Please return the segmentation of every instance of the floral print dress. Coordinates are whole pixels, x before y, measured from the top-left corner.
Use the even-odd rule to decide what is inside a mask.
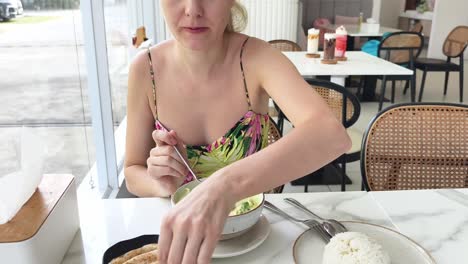
[[[208,177],[216,171],[252,154],[262,149],[268,145],[269,115],[265,114],[257,113],[252,110],[244,73],[242,61],[242,56],[245,45],[248,38],[242,44],[240,55],[240,66],[244,84],[244,88],[249,109],[243,117],[224,135],[209,145],[197,146],[186,146],[189,164],[194,172],[200,178],[204,178]],[[148,48],[148,55],[153,88],[153,96],[155,108],[155,115],[157,118],[156,107],[156,88],[153,68],[150,50]],[[167,131],[164,125],[156,118],[155,125],[155,129]],[[184,183],[194,180],[190,172],[186,177]]]
[[[196,173],[199,178],[206,178],[218,170],[258,151],[262,149],[268,145],[269,117],[267,114],[260,114],[250,110],[225,134],[214,142],[208,145],[198,146],[186,146],[187,150],[187,157],[192,170]],[[167,129],[156,119],[156,129],[167,131]],[[186,177],[184,183],[189,182],[193,180],[193,176],[190,172]]]

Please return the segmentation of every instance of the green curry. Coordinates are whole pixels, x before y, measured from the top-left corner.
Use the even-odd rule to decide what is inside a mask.
[[[257,196],[253,196],[253,197],[246,198],[236,203],[234,209],[230,212],[229,216],[240,215],[245,213],[257,207],[257,202],[255,198]]]
[[[229,213],[229,216],[241,215],[254,209],[259,205],[258,201],[257,196],[253,196],[241,200],[236,203],[233,210]],[[179,201],[186,197],[190,192],[191,190],[188,187],[181,191],[181,192]]]

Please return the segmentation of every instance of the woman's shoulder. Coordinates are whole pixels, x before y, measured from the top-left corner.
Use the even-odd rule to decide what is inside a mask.
[[[132,80],[137,87],[150,85],[151,75],[151,65],[155,73],[158,72],[158,68],[160,69],[162,64],[164,64],[165,58],[163,55],[171,46],[171,39],[157,44],[147,49],[141,50],[137,53],[130,63],[129,72],[129,81]]]
[[[149,72],[149,67],[150,61],[155,68],[159,65],[164,63],[165,58],[164,54],[167,54],[168,49],[172,47],[174,40],[170,39],[172,40],[167,40],[159,43],[147,49],[142,50],[141,49],[133,59],[131,64],[131,68],[136,68],[139,72],[145,69]]]
[[[271,48],[269,44],[265,41],[255,37],[240,33],[233,33],[234,35],[233,39],[235,39],[243,44],[245,41],[244,52],[246,52],[254,53],[267,51]]]
[[[249,62],[256,65],[261,65],[265,63],[273,63],[282,57],[283,57],[282,53],[267,42],[258,38],[249,36],[242,34],[238,34],[245,37],[243,39],[248,39],[245,45],[243,53],[243,57]]]

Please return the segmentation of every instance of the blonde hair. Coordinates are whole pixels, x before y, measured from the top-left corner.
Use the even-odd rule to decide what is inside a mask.
[[[248,18],[247,11],[243,5],[237,1],[236,0],[231,10],[230,18],[228,24],[226,28],[226,31],[231,32],[240,32],[244,30],[247,24],[247,22]]]

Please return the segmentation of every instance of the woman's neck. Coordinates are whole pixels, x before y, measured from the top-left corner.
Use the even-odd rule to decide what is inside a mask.
[[[215,44],[215,45],[205,50],[197,51],[191,50],[184,47],[176,42],[175,50],[177,58],[178,57],[182,67],[186,69],[191,76],[204,77],[208,78],[212,74],[214,70],[218,68],[224,63],[228,51],[228,47],[229,41],[228,42],[229,34],[224,34]]]

